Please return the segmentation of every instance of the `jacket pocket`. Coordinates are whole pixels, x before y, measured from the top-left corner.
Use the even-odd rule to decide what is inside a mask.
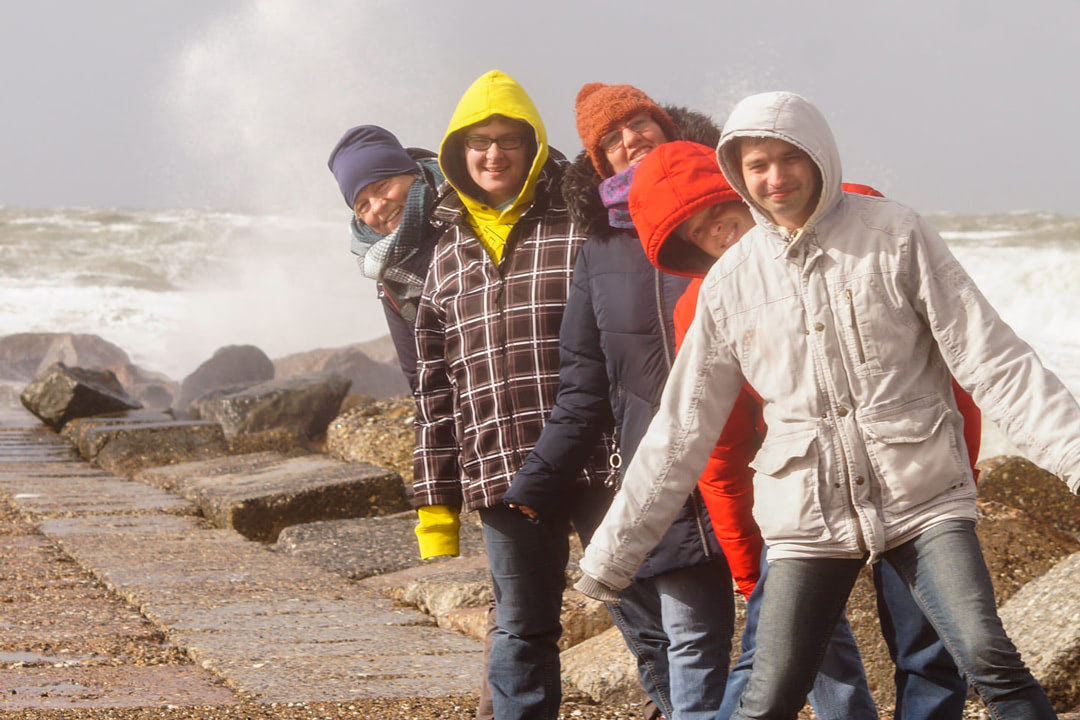
[[[974,495],[974,485],[968,468],[960,451],[955,424],[951,420],[952,411],[941,401],[921,405],[917,402],[891,411],[884,417],[861,421],[862,432],[873,469],[880,482],[884,518],[889,521],[909,515],[912,509],[925,504],[943,501],[953,496]]]
[[[765,442],[750,465],[756,471],[754,477],[754,516],[767,543],[773,544],[779,541],[826,539],[829,535],[824,521],[819,490],[819,453],[814,430],[774,438],[767,436]]]
[[[874,312],[880,312],[882,307],[877,299],[870,297],[871,303],[869,307],[865,304],[866,298],[860,298],[861,293],[848,286],[841,293],[840,325],[844,330],[843,334],[848,353],[856,372],[860,377],[883,372],[879,356],[873,344],[870,329],[874,324],[875,319]],[[872,295],[867,288],[863,294]]]

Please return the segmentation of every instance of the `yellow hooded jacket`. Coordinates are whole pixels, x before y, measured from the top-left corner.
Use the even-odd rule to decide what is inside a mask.
[[[453,114],[439,151],[439,164],[445,176],[459,196],[466,210],[467,220],[483,246],[496,265],[500,264],[507,239],[517,221],[534,200],[537,180],[549,154],[546,131],[536,107],[518,82],[501,71],[492,70],[479,77],[465,92]],[[536,151],[525,183],[509,207],[502,210],[488,206],[482,198],[480,189],[470,178],[465,164],[464,129],[494,115],[500,115],[527,123],[534,130]],[[458,536],[460,525],[457,509],[442,505],[419,507],[416,531],[422,558],[459,554]]]
[[[479,77],[465,92],[453,114],[439,151],[439,164],[445,176],[461,199],[466,209],[468,222],[485,248],[496,264],[500,263],[507,238],[518,219],[534,200],[537,179],[549,155],[546,130],[535,106],[519,83],[501,71],[492,70]],[[534,130],[536,151],[525,183],[509,207],[501,211],[487,205],[478,186],[469,177],[465,164],[464,129],[489,118],[494,115],[500,115],[527,123]]]

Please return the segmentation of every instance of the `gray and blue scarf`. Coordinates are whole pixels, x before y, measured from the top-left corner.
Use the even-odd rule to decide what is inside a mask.
[[[350,224],[352,237],[350,246],[364,275],[381,283],[400,314],[407,320],[413,322],[434,248],[433,232],[428,219],[436,197],[437,189],[444,179],[434,158],[424,158],[417,161],[422,170],[409,189],[400,224],[395,231],[387,235],[378,234],[355,216]]]

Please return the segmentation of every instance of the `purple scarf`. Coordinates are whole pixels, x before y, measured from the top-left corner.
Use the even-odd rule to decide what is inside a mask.
[[[602,181],[599,186],[599,192],[601,199],[609,214],[609,223],[612,227],[626,229],[635,229],[629,210],[628,198],[637,164]]]

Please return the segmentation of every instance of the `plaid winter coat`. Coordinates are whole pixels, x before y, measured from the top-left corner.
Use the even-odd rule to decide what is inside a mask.
[[[562,169],[559,160],[549,159],[539,174],[534,202],[521,216],[507,240],[501,261],[497,267],[467,222],[460,197],[453,193],[433,210],[438,219],[451,225],[438,242],[416,320],[418,373],[414,497],[415,505],[461,505],[466,511],[496,505],[539,436],[554,403],[559,384],[559,330],[578,250],[584,238],[570,219],[558,192]],[[607,459],[604,441],[600,441],[579,480],[604,478]]]

